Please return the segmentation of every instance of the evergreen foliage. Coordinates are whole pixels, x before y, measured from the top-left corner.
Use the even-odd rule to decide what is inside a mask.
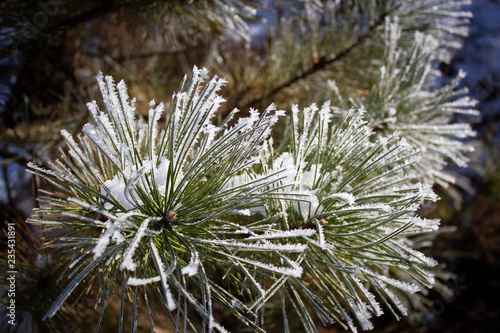
[[[254,2],[206,1],[199,7],[212,25],[227,25],[239,37],[218,38],[205,65],[217,74],[209,80],[208,69],[194,67],[167,104],[150,102],[146,117],[129,96],[124,80],[116,84],[111,76],[96,75],[102,102],[93,101],[87,104],[91,120],[76,136],[62,129],[65,145],[58,160],[28,164],[29,170],[54,185],[38,197],[40,205],[27,222],[60,230],[64,234],[50,245],[72,256],[62,280],[67,285],[45,314],[45,319],[55,316],[72,293],[96,290],[96,304],[101,307],[96,332],[102,321],[111,298],[120,299],[119,330],[123,331],[126,307],[132,307],[131,331],[137,331],[140,308],[145,307],[151,327],[154,331],[155,300],[159,301],[177,331],[233,331],[217,318],[217,311],[223,309],[252,331],[294,330],[317,332],[322,325],[337,324],[353,331],[373,329],[372,317],[389,311],[396,319],[426,309],[419,292],[426,293],[443,273],[436,261],[420,252],[421,240],[434,237],[440,221],[419,215],[421,205],[438,200],[432,186],[448,187],[456,179],[447,167],[450,162],[462,168],[472,147],[462,141],[475,135],[468,123],[456,123],[457,116],[475,116],[474,104],[458,86],[463,75],[439,88],[438,62],[449,60],[449,51],[458,46],[457,36],[465,36],[469,13],[463,9],[465,2],[392,0],[388,1],[304,1],[303,9],[282,18],[263,45],[249,45],[246,19],[259,7]],[[282,325],[271,322],[277,312],[281,314]],[[233,46],[246,45],[242,53]],[[187,11],[200,13],[195,5]]]

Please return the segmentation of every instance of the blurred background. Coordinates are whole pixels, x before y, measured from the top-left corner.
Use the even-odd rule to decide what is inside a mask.
[[[244,112],[250,107],[262,108],[272,99],[282,108],[287,108],[285,101],[294,91],[283,94],[262,94],[268,88],[266,81],[273,80],[247,68],[249,50],[254,54],[252,69],[259,68],[259,55],[271,44],[270,32],[280,26],[281,19],[301,8],[296,2],[260,1],[264,9],[257,12],[257,19],[243,4],[237,8],[241,21],[226,17],[232,14],[223,8],[180,0],[163,3],[151,0],[94,1],[6,1],[0,4],[0,208],[2,234],[1,253],[6,254],[6,227],[8,222],[16,222],[17,252],[17,265],[24,277],[18,280],[18,311],[25,311],[27,318],[19,331],[34,326],[41,332],[49,331],[88,332],[87,319],[94,323],[98,320],[92,300],[80,299],[68,303],[60,318],[55,318],[53,323],[40,323],[42,312],[62,289],[55,284],[61,268],[54,264],[35,228],[24,223],[35,204],[35,193],[45,185],[24,170],[29,160],[43,166],[56,156],[61,143],[59,132],[62,127],[75,134],[88,121],[86,103],[99,97],[94,78],[99,70],[127,83],[130,95],[136,97],[138,111],[147,112],[147,103],[152,99],[168,102],[184,76],[195,65],[208,68],[211,74],[224,75],[230,83],[221,94],[227,99],[225,112],[236,106]],[[445,299],[438,294],[428,296],[433,305],[421,320],[396,322],[388,315],[377,318],[375,332],[500,332],[500,130],[500,0],[474,0],[468,8],[473,14],[468,37],[464,39],[462,47],[453,53],[451,62],[440,65],[444,80],[454,77],[461,68],[468,74],[463,83],[477,101],[482,118],[472,125],[478,134],[474,142],[475,148],[469,168],[456,171],[470,180],[470,190],[456,189],[454,198],[445,194],[429,215],[441,218],[443,226],[456,228],[455,232],[444,232],[439,235],[429,253],[457,277],[449,287],[453,292],[453,297]],[[116,331],[114,317],[110,315],[104,319],[101,331]],[[238,24],[249,26],[248,36],[239,33]],[[343,332],[334,327],[321,332]],[[168,332],[168,326],[159,327],[157,332]],[[308,92],[308,86],[296,88]],[[147,325],[139,329],[149,330]]]

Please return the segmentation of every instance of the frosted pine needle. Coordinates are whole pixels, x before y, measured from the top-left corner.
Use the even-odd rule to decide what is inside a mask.
[[[298,263],[307,246],[303,243],[288,243],[289,239],[304,236],[311,236],[311,232],[283,232],[273,219],[266,219],[251,212],[265,198],[286,196],[288,200],[309,201],[313,196],[275,185],[288,174],[284,166],[265,174],[256,174],[254,168],[273,126],[284,113],[272,105],[262,113],[252,109],[248,118],[240,118],[233,126],[226,122],[219,126],[212,121],[223,100],[217,93],[226,81],[216,77],[203,86],[208,71],[194,67],[192,78],[185,78],[180,90],[173,96],[164,128],[159,128],[159,119],[166,116],[163,104],[150,103],[148,122],[136,118],[134,100],[130,101],[123,81],[115,85],[113,79],[99,74],[97,78],[106,110],[101,111],[96,101],[87,104],[94,123],[83,125],[83,135],[75,138],[65,131],[61,132],[67,141],[69,155],[65,155],[49,170],[30,164],[31,171],[57,184],[67,195],[66,199],[55,194],[44,199],[31,222],[40,224],[57,222],[69,229],[74,237],[61,238],[58,247],[65,246],[73,250],[81,265],[73,266],[68,287],[45,315],[50,318],[58,311],[68,296],[80,283],[98,283],[106,300],[117,274],[126,285],[116,288],[125,294],[121,302],[126,302],[139,286],[149,285],[169,311],[177,311],[186,318],[179,321],[171,316],[175,326],[193,325],[183,305],[187,301],[195,308],[205,329],[225,331],[213,317],[211,305],[215,302],[230,309],[246,325],[254,326],[260,306],[250,311],[244,306],[236,309],[229,306],[237,300],[242,304],[252,302],[255,293],[268,298],[278,289],[273,285],[281,283],[280,276],[300,277],[302,270]],[[214,289],[216,279],[227,271],[232,271],[225,280],[232,293]],[[105,276],[96,281],[97,268],[107,265]]]
[[[239,321],[257,331],[263,331],[268,317],[265,310],[269,303],[280,304],[284,313],[292,309],[299,317],[306,331],[315,331],[319,324],[338,322],[356,332],[357,325],[364,329],[372,329],[371,316],[383,313],[379,304],[385,304],[395,315],[408,313],[404,300],[420,290],[432,287],[435,275],[428,270],[437,263],[412,247],[411,236],[436,230],[440,222],[421,218],[416,214],[421,202],[438,200],[429,185],[420,183],[416,169],[421,160],[421,152],[413,148],[412,142],[393,133],[386,136],[377,133],[366,119],[370,111],[361,108],[343,112],[327,103],[302,108],[292,106],[288,134],[277,151],[271,136],[273,127],[285,113],[272,105],[263,112],[251,109],[248,117],[232,120],[236,110],[220,124],[214,122],[216,112],[224,100],[217,93],[226,81],[215,77],[205,84],[208,71],[194,67],[192,78],[185,78],[169,107],[151,101],[148,121],[135,117],[135,101],[130,101],[124,83],[115,84],[111,77],[97,76],[106,110],[100,111],[97,101],[88,104],[92,120],[76,138],[63,130],[68,149],[49,169],[29,164],[30,171],[57,185],[59,191],[40,198],[41,206],[29,222],[63,226],[70,235],[58,239],[53,246],[73,251],[73,260],[68,267],[68,285],[44,317],[52,317],[80,284],[96,285],[102,298],[102,318],[109,297],[121,292],[122,307],[129,301],[135,309],[141,304],[135,296],[139,290],[149,299],[154,294],[168,313],[177,330],[227,331],[214,317],[215,304],[230,311]],[[161,117],[165,117],[165,128],[159,126]],[[397,118],[397,111],[391,111],[389,116]],[[289,325],[285,314],[284,325]],[[435,145],[448,143],[442,140]]]

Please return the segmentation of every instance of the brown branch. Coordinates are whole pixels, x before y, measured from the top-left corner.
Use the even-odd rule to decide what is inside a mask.
[[[369,26],[365,33],[359,36],[355,42],[345,49],[331,58],[322,57],[309,69],[303,72],[299,73],[295,76],[291,78],[286,82],[276,87],[268,93],[249,102],[242,106],[238,106],[239,109],[246,109],[252,106],[255,106],[272,97],[301,80],[311,76],[318,72],[324,70],[333,64],[339,61],[346,56],[356,48],[365,42],[365,40],[384,22],[389,13],[385,12],[380,15],[380,16],[373,24]]]
[[[114,57],[110,57],[117,62],[121,62],[129,60],[142,59],[148,58],[156,56],[170,56],[192,52],[199,50],[203,50],[203,49],[208,47],[208,44],[204,43],[205,44],[199,44],[191,46],[190,47],[178,50],[163,50],[140,53],[125,55],[121,55]],[[102,57],[105,55],[101,52],[90,52],[84,51],[83,54],[90,57]]]

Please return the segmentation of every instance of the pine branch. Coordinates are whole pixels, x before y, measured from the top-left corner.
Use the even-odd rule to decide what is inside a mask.
[[[368,38],[370,38],[377,29],[382,26],[385,20],[390,14],[390,12],[383,12],[368,28],[365,33],[359,36],[358,37],[355,42],[331,58],[328,58],[324,56],[318,59],[308,70],[298,73],[287,81],[278,86],[277,86],[264,95],[247,102],[243,105],[238,105],[237,100],[235,107],[245,110],[253,106],[264,104],[282,91],[300,81],[308,78],[318,73],[327,69],[334,64],[342,60],[358,47],[362,45]]]
[[[66,130],[61,131],[68,149],[46,168],[29,163],[29,171],[55,185],[59,191],[46,192],[29,223],[61,228],[66,231],[52,246],[74,253],[69,263],[67,286],[46,313],[45,318],[54,317],[80,284],[91,291],[93,283],[104,301],[99,323],[114,289],[121,298],[120,326],[124,318],[123,306],[130,304],[133,310],[132,327],[138,324],[138,290],[155,293],[170,317],[176,331],[185,329],[226,332],[214,316],[214,309],[225,308],[241,323],[263,333],[269,314],[264,311],[272,302],[282,308],[284,332],[295,326],[289,320],[296,316],[306,332],[316,332],[318,326],[337,322],[355,332],[357,328],[372,329],[371,317],[388,309],[397,319],[413,310],[410,306],[424,307],[413,294],[433,287],[437,262],[421,253],[417,237],[434,234],[440,222],[418,216],[421,203],[438,199],[431,189],[435,182],[448,177],[440,172],[448,159],[465,166],[467,148],[452,138],[472,136],[468,127],[449,123],[454,113],[474,114],[472,100],[458,98],[462,93],[453,90],[458,81],[437,91],[429,91],[425,81],[440,44],[421,32],[409,36],[420,16],[413,9],[427,10],[435,0],[407,3],[396,1],[333,3],[326,18],[307,11],[299,20],[282,22],[289,27],[299,21],[298,30],[282,29],[276,42],[270,45],[268,62],[241,66],[242,72],[234,76],[243,84],[233,90],[264,91],[240,100],[243,109],[279,97],[285,90],[312,82],[320,72],[345,71],[362,61],[359,49],[374,51],[363,63],[369,66],[367,95],[343,97],[358,108],[349,109],[336,89],[341,107],[325,102],[300,109],[297,104],[292,105],[285,131],[276,133],[282,142],[274,146],[275,123],[286,113],[272,104],[262,112],[250,108],[248,116],[235,119],[236,108],[221,122],[214,121],[225,99],[217,94],[228,81],[215,75],[207,84],[208,70],[194,67],[190,79],[187,75],[167,106],[150,101],[147,119],[137,116],[134,98],[130,99],[124,81],[116,84],[111,76],[96,76],[105,107],[102,112],[96,100],[87,104],[92,121],[84,125],[81,134],[74,137]],[[214,14],[207,22],[246,24],[230,13],[247,10],[239,3],[228,0],[200,10]],[[421,168],[440,177],[422,177]],[[405,17],[401,27],[391,15]],[[233,63],[254,56],[250,52],[245,57],[232,59]],[[263,67],[265,76],[258,77],[257,66]],[[201,319],[198,323],[191,318],[193,311]],[[429,14],[423,26],[437,17]],[[440,14],[454,16],[443,7]],[[441,29],[451,31],[460,24]],[[153,326],[152,309],[147,308]],[[296,36],[302,44],[296,48]],[[290,308],[295,316],[286,316]]]
[[[209,43],[203,43],[201,44],[191,45],[188,47],[178,50],[162,50],[132,54],[122,55],[115,57],[111,57],[114,61],[119,63],[125,61],[141,59],[153,57],[157,57],[172,56],[181,54],[186,54],[198,51],[203,50],[209,47]],[[90,57],[102,57],[106,55],[102,52],[90,52],[86,50],[82,52],[82,53]]]

